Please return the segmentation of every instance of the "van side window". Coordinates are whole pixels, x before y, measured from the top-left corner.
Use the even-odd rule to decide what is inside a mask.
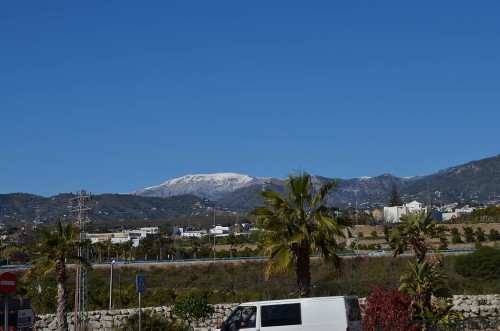
[[[291,304],[282,304],[261,306],[261,315],[262,327],[282,326],[287,325],[301,325],[301,312],[300,303],[293,303]]]

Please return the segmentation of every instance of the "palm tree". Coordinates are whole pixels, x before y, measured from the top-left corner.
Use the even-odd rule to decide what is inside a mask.
[[[8,245],[1,243],[0,244],[0,259],[3,259],[4,257],[4,252],[8,249]]]
[[[330,181],[322,186],[319,191],[314,193],[310,174],[301,172],[294,176],[290,174],[286,186],[286,195],[270,190],[263,191],[261,194],[265,199],[266,206],[257,207],[250,213],[256,217],[256,224],[263,232],[263,249],[262,253],[268,257],[265,275],[267,279],[273,273],[283,273],[295,264],[296,278],[300,297],[309,296],[311,279],[310,272],[310,254],[317,254],[326,261],[331,262],[336,269],[341,269],[341,260],[335,253],[340,249],[337,238],[345,238],[344,228],[352,226],[348,221],[339,219],[332,216],[334,208],[325,207],[323,203],[329,191],[337,186],[338,181]]]
[[[160,261],[163,260],[163,252],[164,248],[170,241],[169,239],[161,235],[158,237],[157,237],[155,241],[158,246],[159,250],[159,259]]]
[[[56,296],[57,304],[56,321],[58,330],[68,330],[67,315],[68,310],[67,299],[67,282],[68,276],[67,265],[68,261],[74,261],[83,265],[84,268],[90,269],[91,265],[84,256],[78,256],[78,250],[82,245],[79,241],[79,237],[81,232],[81,228],[73,223],[67,223],[63,225],[60,219],[57,219],[54,229],[42,227],[37,229],[42,238],[36,247],[36,252],[32,259],[35,264],[27,270],[25,277],[28,278],[33,274],[39,272],[46,274],[52,271],[56,272],[57,292]]]
[[[199,240],[197,239],[192,239],[191,242],[191,249],[193,254],[193,258],[195,259],[197,258],[197,254],[200,250],[202,246]]]
[[[235,249],[234,247],[238,245],[239,243],[239,238],[235,237],[237,236],[233,234],[230,234],[230,235],[226,237],[226,241],[230,246],[230,251],[229,249],[230,254],[230,258],[234,257],[233,256],[233,252]]]
[[[432,317],[436,317],[436,313],[440,313],[446,315],[451,307],[444,301],[438,302],[443,298],[448,298],[452,296],[450,290],[446,285],[446,275],[439,271],[439,266],[442,261],[438,257],[438,261],[428,260],[421,263],[413,261],[409,262],[409,271],[400,277],[401,285],[398,290],[410,294],[413,298],[413,302],[416,309],[416,315],[423,319]]]
[[[133,242],[129,240],[119,244],[120,248],[120,249],[122,252],[123,258],[125,261],[128,260],[132,261],[132,256]],[[128,256],[127,258],[127,254],[128,252]]]
[[[391,232],[389,239],[395,246],[394,256],[401,254],[409,247],[413,250],[418,263],[422,263],[425,259],[428,248],[426,240],[428,238],[442,237],[447,230],[445,226],[435,223],[433,220],[430,212],[423,210],[415,214],[408,214],[401,217],[401,221]]]
[[[102,253],[107,247],[106,243],[100,241],[93,244],[93,246],[97,249],[98,255],[98,259],[99,263],[102,263]]]

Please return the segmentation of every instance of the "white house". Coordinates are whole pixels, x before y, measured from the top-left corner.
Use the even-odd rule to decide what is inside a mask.
[[[427,212],[427,208],[423,208],[421,203],[416,201],[412,201],[412,202],[405,204],[402,206],[384,207],[384,218],[386,222],[395,223],[400,222],[400,216],[405,215],[412,213],[417,213],[423,210]]]
[[[384,220],[389,223],[395,223],[400,222],[400,217],[408,213],[407,208],[408,207],[402,206],[396,206],[392,207],[384,207],[384,211],[383,212],[384,216]]]
[[[414,213],[418,212],[422,210],[422,203],[420,203],[415,200],[411,202],[404,205],[406,207],[407,207],[409,212]]]

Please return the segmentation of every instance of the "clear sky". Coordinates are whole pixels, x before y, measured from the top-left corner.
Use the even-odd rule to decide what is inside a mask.
[[[2,0],[0,6],[0,193],[23,192],[47,196],[86,189],[94,194],[128,192],[188,174],[234,172],[254,176],[283,178],[292,170],[304,170],[312,174],[338,178],[350,178],[391,173],[397,176],[429,174],[447,167],[500,154],[500,1],[492,1],[55,1]]]

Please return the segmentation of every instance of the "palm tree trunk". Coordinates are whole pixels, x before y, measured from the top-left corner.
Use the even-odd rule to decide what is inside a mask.
[[[67,315],[68,311],[67,298],[67,289],[66,285],[67,281],[67,272],[65,263],[61,261],[57,261],[57,310],[56,315],[57,325],[57,329],[63,331],[67,331],[68,329]]]
[[[299,297],[308,297],[310,293],[310,283],[311,281],[310,268],[309,245],[301,245],[297,250],[297,264],[296,269],[297,283],[299,291]]]

